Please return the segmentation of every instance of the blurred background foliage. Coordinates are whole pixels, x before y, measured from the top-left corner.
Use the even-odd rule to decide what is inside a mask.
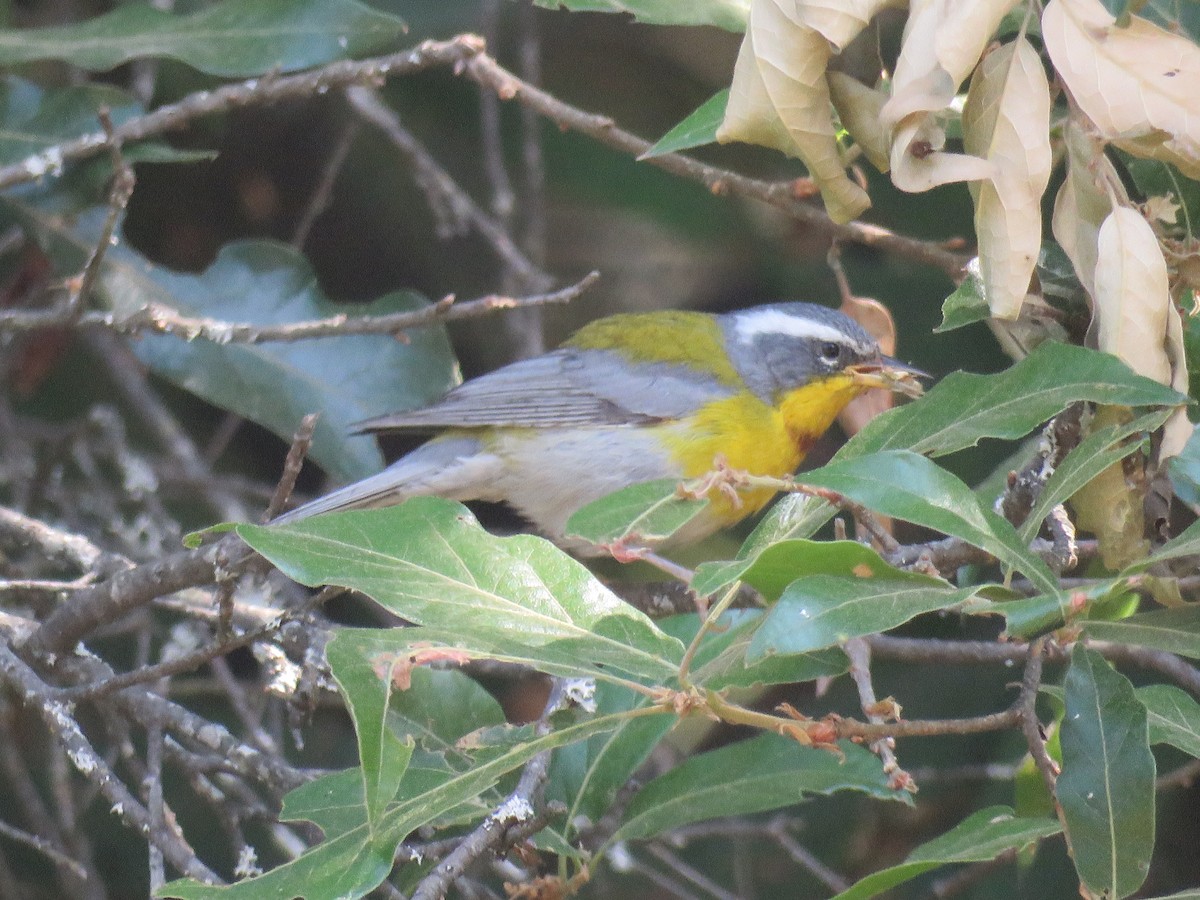
[[[410,167],[380,133],[356,120],[340,95],[202,118],[169,138],[170,145],[208,155],[194,162],[139,163],[123,238],[146,258],[180,272],[202,273],[231,240],[270,237],[290,244],[338,144],[353,136],[326,207],[299,245],[325,293],[333,301],[364,301],[395,291],[466,298],[513,290],[490,244],[475,235],[446,235]],[[778,299],[801,299],[837,305],[838,289],[826,263],[827,243],[770,206],[720,196],[539,120],[537,127],[544,159],[544,207],[529,209],[518,170],[524,139],[519,108],[500,105],[506,153],[517,194],[514,216],[545,225],[539,263],[563,285],[596,268],[603,275],[598,285],[567,307],[546,307],[540,327],[550,345],[584,322],[616,311],[680,308],[720,311]],[[391,0],[372,4],[407,21],[405,45],[466,32],[492,32],[491,54],[519,72],[521,44],[537,33],[542,85],[553,95],[654,140],[728,83],[741,36],[714,29],[639,25],[622,16],[551,11],[491,0]],[[818,799],[805,806],[802,840],[809,849],[850,877],[893,862],[974,807],[1009,801],[1010,782],[925,782],[917,810],[850,797]],[[1007,363],[984,325],[935,335],[942,301],[954,286],[936,269],[863,247],[847,246],[841,259],[856,293],[881,299],[896,315],[900,356],[937,375],[960,368],[988,373]],[[479,205],[491,209],[497,186],[485,170],[479,89],[444,70],[390,80],[383,93],[408,128]],[[66,336],[46,335],[39,350],[54,357],[33,377],[9,385],[22,415],[67,423],[114,394],[87,346]],[[1004,674],[975,667],[943,671],[883,664],[874,671],[880,694],[913,698],[908,717],[968,716],[998,708],[1006,694]],[[913,238],[970,242],[973,212],[966,188],[958,184],[916,197],[899,194],[886,178],[871,177],[872,221]],[[732,854],[723,839],[690,845],[685,856],[729,884],[751,871],[759,896],[809,896],[820,888],[779,855],[748,840]],[[1164,796],[1153,890],[1200,882],[1196,786]],[[1073,896],[1077,882],[1060,840],[1055,840],[1022,873],[1012,867],[961,896],[1055,898]],[[520,353],[529,336],[493,317],[449,327],[457,358],[466,377],[493,368]],[[905,765],[914,771],[944,763],[985,765],[1020,754],[1020,739],[1013,735],[941,738],[905,744]],[[285,444],[257,425],[238,421],[215,457],[217,470],[272,482],[280,468]],[[96,816],[109,844],[100,865],[112,872],[113,896],[138,896],[144,874],[143,846],[109,820]],[[759,147],[703,147],[694,155],[729,169],[772,180],[802,176],[800,164]],[[109,8],[108,4],[9,1],[1,5],[6,27],[43,26],[87,19]],[[324,767],[352,764],[353,735],[341,712],[323,709],[303,756]],[[161,380],[155,382],[193,438],[204,447],[227,420],[226,413]],[[221,82],[168,59],[154,63],[153,107]],[[811,684],[778,693],[811,715],[855,705],[844,682],[818,701]],[[659,897],[645,879],[604,868],[591,889],[594,896]],[[0,257],[0,275],[8,284],[49,275],[35,258],[9,252]],[[39,63],[19,72],[45,86],[77,83],[82,75],[66,64]],[[993,470],[998,447],[958,457],[957,474],[974,484]],[[894,54],[902,19],[884,16],[872,30],[865,65],[878,47]],[[985,626],[954,619],[900,632],[969,638]],[[185,491],[171,498],[186,526],[210,524],[213,511],[189,509]],[[127,87],[138,78],[135,62],[93,79]],[[201,696],[196,708],[218,719],[233,720],[227,710]],[[929,896],[929,878],[899,890],[896,896]],[[821,462],[840,439],[835,433],[809,462]],[[740,735],[726,728],[707,740],[711,746]],[[308,493],[320,489],[310,470],[300,485]],[[234,658],[242,672],[255,668],[248,654]],[[16,852],[13,861],[36,868],[41,862]],[[179,1],[177,13],[202,5]]]

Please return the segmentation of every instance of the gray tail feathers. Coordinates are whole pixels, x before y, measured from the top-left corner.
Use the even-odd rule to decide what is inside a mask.
[[[455,484],[454,470],[477,454],[481,447],[476,439],[468,437],[436,438],[403,457],[381,472],[350,484],[300,506],[273,519],[271,524],[284,524],[327,512],[385,507],[397,504],[413,496],[442,495],[458,499],[473,499],[473,492],[469,485]]]

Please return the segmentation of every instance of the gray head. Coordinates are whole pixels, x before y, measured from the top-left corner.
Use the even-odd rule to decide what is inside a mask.
[[[883,356],[877,343],[858,323],[839,311],[815,304],[799,302],[786,302],[755,307],[719,316],[728,350],[734,366],[752,391],[766,401],[771,402],[781,393],[813,380],[832,375],[852,366],[893,363]]]

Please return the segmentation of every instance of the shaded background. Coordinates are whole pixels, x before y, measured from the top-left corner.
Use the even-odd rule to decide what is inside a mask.
[[[451,328],[464,374],[487,371],[528,349],[529,329],[540,328],[551,345],[581,323],[610,312],[680,307],[719,311],[782,298],[837,304],[837,288],[825,262],[828,243],[769,206],[720,196],[541,121],[536,129],[544,160],[544,203],[532,202],[519,165],[525,142],[519,108],[500,106],[508,172],[514,182],[516,231],[544,232],[530,252],[561,285],[596,268],[601,283],[567,308],[547,308],[540,324],[526,318],[514,325],[495,317]],[[211,162],[141,166],[124,233],[142,253],[177,270],[202,271],[226,242],[239,237],[273,237],[289,242],[354,118],[339,96],[207,119],[171,139],[177,146],[215,150]],[[411,41],[492,29],[491,52],[517,72],[522,44],[535,32],[541,49],[542,83],[553,95],[655,140],[728,82],[741,37],[716,30],[639,26],[620,16],[527,10],[514,4],[418,1],[374,4],[408,19]],[[339,300],[369,299],[399,288],[466,299],[494,292],[518,292],[487,242],[474,235],[445,237],[408,164],[379,132],[362,124],[337,175],[326,208],[301,244],[327,294]],[[968,781],[943,785],[923,781],[920,812],[842,797],[803,806],[805,846],[851,877],[899,860],[915,844],[939,833],[971,807],[1010,800],[1007,783],[986,789]],[[983,325],[932,336],[949,283],[940,272],[862,247],[845,247],[842,259],[856,293],[881,299],[896,315],[900,356],[938,375],[957,368],[995,372],[1007,363]],[[486,170],[480,94],[473,84],[439,71],[392,81],[383,92],[409,129],[480,206],[491,210],[497,186]],[[879,665],[877,690],[906,699],[910,717],[966,716],[996,708],[1007,694],[1003,674],[974,668],[936,673]],[[273,482],[286,449],[276,437],[159,382],[201,446],[228,431],[217,468]],[[965,186],[948,187],[917,198],[898,195],[885,178],[872,177],[869,220],[913,237],[948,240],[971,237],[971,207]],[[719,840],[698,843],[688,854],[728,885],[747,867],[761,896],[803,896],[819,888],[787,860]],[[65,420],[110,397],[110,387],[95,378],[85,349],[71,346],[50,373],[30,390],[19,408],[29,415]],[[1195,791],[1163,795],[1158,862],[1146,892],[1197,880]],[[1058,839],[1041,854],[1021,889],[1012,870],[959,896],[1047,898],[1073,896],[1076,880]],[[901,752],[906,768],[1011,759],[1022,752],[1018,735],[905,742]],[[698,150],[696,156],[746,174],[779,180],[804,174],[799,164],[769,151],[741,146]],[[353,740],[342,714],[324,710],[305,755],[327,767],[353,763]],[[85,18],[99,11],[79,4],[15,4],[10,9],[12,24],[48,24]],[[158,63],[154,105],[215,83],[174,62]],[[128,895],[136,897],[144,850],[127,832],[114,828],[112,866],[133,873]],[[592,889],[594,896],[658,896],[643,879],[618,877],[605,865]],[[898,20],[886,20],[849,54],[853,65],[872,67],[875,49],[894,47]],[[819,701],[807,685],[785,697],[812,714],[856,705],[845,685]],[[950,464],[971,483],[989,473],[1001,450],[992,446]],[[971,637],[957,620],[911,627],[905,633]],[[45,67],[38,77],[68,81],[72,71]],[[919,881],[896,896],[925,896],[929,883]],[[107,77],[125,86],[135,74],[125,66]],[[301,489],[319,490],[319,478],[310,468]],[[180,501],[180,518],[203,516]]]

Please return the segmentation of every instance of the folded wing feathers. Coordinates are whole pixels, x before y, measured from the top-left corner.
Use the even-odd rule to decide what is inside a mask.
[[[355,429],[361,432],[431,432],[446,428],[497,426],[526,427],[583,427],[648,424],[687,414],[706,401],[730,394],[732,389],[680,365],[630,365],[607,351],[568,348],[515,363],[462,384],[433,406],[381,416],[358,423]]]

